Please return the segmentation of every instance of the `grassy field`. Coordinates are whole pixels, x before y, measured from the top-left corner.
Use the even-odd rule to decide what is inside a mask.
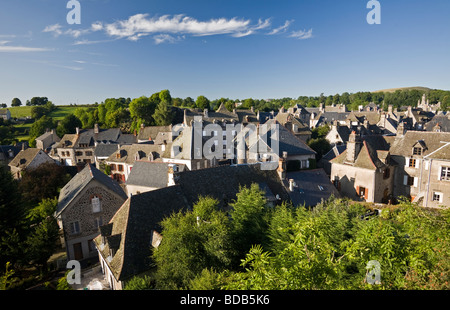
[[[56,121],[62,120],[65,116],[75,112],[76,106],[57,106],[57,108],[51,113],[48,115]],[[24,118],[31,115],[31,111],[32,107],[30,106],[24,106],[20,107],[13,107],[7,108],[10,110],[12,118]],[[27,124],[19,124],[14,126],[18,134],[15,136],[21,141],[26,141],[30,139],[28,133],[32,125],[31,123]]]

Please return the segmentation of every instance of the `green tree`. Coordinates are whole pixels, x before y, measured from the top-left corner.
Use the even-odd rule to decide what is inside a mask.
[[[154,115],[157,106],[160,100],[151,100],[150,98],[143,96],[133,99],[130,104],[129,108],[130,112],[130,116],[135,120],[141,119],[147,126],[154,125],[154,120],[152,116]]]
[[[52,199],[55,197],[59,196],[59,191],[65,184],[69,182],[71,177],[66,172],[64,167],[53,163],[44,163],[32,169],[29,169],[23,174],[21,182],[19,184],[19,190],[27,203],[36,204],[45,199]]]
[[[73,134],[76,132],[76,128],[82,128],[82,123],[74,114],[70,114],[66,116],[65,116],[58,126],[57,125],[56,131],[59,137],[63,137],[66,134]]]
[[[47,262],[50,257],[55,251],[58,245],[57,242],[59,238],[59,227],[54,217],[48,217],[38,224],[34,226],[32,232],[28,236],[26,243],[26,254],[29,260],[40,267],[41,267],[41,274],[45,274],[48,270],[47,266]]]
[[[11,107],[17,107],[22,105],[22,103],[20,99],[19,98],[15,98],[12,100]]]
[[[31,147],[35,147],[35,139],[46,132],[48,128],[49,129],[55,128],[55,123],[51,117],[44,115],[39,119],[32,124],[29,135],[30,136],[29,140],[29,144]]]
[[[153,116],[154,122],[155,120],[155,125],[160,126],[166,126],[171,124],[174,116],[171,109],[168,104],[166,100],[162,100],[158,105]]]
[[[194,206],[193,210],[186,213],[177,213],[162,221],[162,231],[163,241],[158,248],[154,250],[153,257],[157,266],[156,280],[157,279],[157,288],[166,289],[185,288],[189,286],[191,280],[201,273],[204,268],[217,268],[221,270],[229,265],[231,261],[232,252],[229,230],[229,221],[225,213],[218,210],[218,201],[208,197],[202,197]]]
[[[210,107],[210,101],[205,96],[201,95],[202,96],[198,96],[196,101],[195,102],[195,107],[202,110],[209,109]]]
[[[19,260],[21,256],[21,249],[20,245],[24,235],[26,220],[26,210],[22,202],[22,198],[18,189],[17,182],[13,179],[9,170],[0,164],[0,180],[2,180],[2,184],[0,188],[0,266],[4,266],[8,261],[13,263],[13,264]]]
[[[235,202],[231,204],[232,208],[231,212],[233,231],[232,229],[233,240],[235,240],[235,248],[238,253],[238,257],[241,258],[246,254],[253,245],[259,244],[263,244],[265,237],[265,233],[267,229],[267,223],[264,216],[266,204],[265,192],[261,190],[257,184],[253,184],[249,187],[242,187],[237,195],[237,198]]]

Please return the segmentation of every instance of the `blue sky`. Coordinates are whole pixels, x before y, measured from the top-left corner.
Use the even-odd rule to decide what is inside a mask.
[[[0,101],[10,105],[12,98],[19,97],[23,102],[35,96],[45,96],[56,104],[85,103],[100,102],[107,98],[148,96],[162,89],[169,89],[173,97],[194,97],[204,95],[210,99],[225,97],[233,99],[258,98],[273,98],[327,95],[345,92],[370,91],[394,87],[421,86],[449,90],[450,83],[450,0],[381,0],[381,25],[369,25],[365,19],[369,11],[366,0],[299,0],[295,1],[243,0],[129,0],[81,0],[81,25],[68,25],[66,17],[70,10],[66,8],[67,0],[1,0],[0,5]]]

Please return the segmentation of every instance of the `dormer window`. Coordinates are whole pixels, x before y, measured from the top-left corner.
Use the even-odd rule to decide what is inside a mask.
[[[422,154],[422,148],[420,147],[414,147],[413,150],[413,155],[416,155],[421,156]]]

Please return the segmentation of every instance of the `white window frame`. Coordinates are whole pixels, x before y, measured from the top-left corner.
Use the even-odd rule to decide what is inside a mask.
[[[443,193],[441,192],[433,192],[432,195],[432,201],[435,202],[443,203]],[[440,197],[438,198],[440,199],[435,199],[436,196]]]
[[[446,166],[441,166],[439,172],[440,172],[438,176],[438,180],[441,181],[450,181],[450,167]],[[443,173],[445,169],[445,177],[443,177]]]
[[[92,211],[94,213],[98,213],[102,211],[101,202],[100,198],[96,195],[93,195],[95,196],[91,199]]]

